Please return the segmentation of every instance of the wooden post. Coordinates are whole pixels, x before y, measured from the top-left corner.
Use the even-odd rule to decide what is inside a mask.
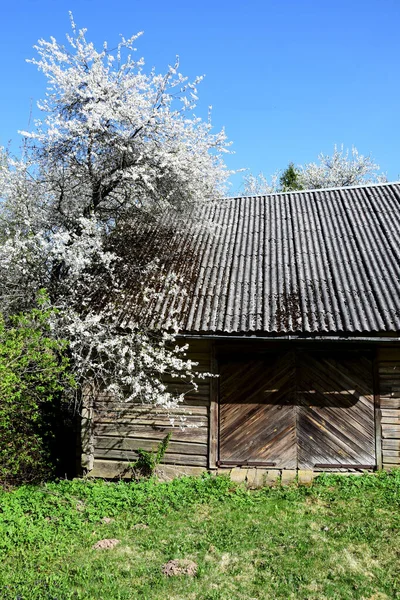
[[[85,472],[89,472],[93,469],[94,463],[94,446],[93,423],[93,411],[94,393],[95,391],[92,386],[86,385],[82,391],[81,427],[82,452],[81,457],[81,465]]]
[[[209,437],[208,466],[209,470],[217,470],[218,448],[218,399],[219,381],[217,377],[212,377],[210,383],[210,397],[209,420]],[[210,350],[211,356],[211,372],[214,374],[218,374],[218,366],[215,353],[215,345],[212,341]]]
[[[373,377],[374,391],[375,422],[375,441],[376,461],[377,469],[380,470],[382,469],[382,435],[381,418],[380,395],[379,361],[378,357],[379,355],[379,350],[375,352],[373,361],[374,379]]]

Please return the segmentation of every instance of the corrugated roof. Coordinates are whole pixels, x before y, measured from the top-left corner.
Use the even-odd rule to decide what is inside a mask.
[[[392,183],[335,189],[293,192],[257,197],[228,198],[199,208],[189,229],[179,227],[174,236],[173,259],[169,268],[183,274],[185,293],[167,294],[157,306],[151,309],[156,322],[176,311],[182,331],[234,334],[327,334],[400,333],[400,183]],[[129,308],[124,320],[129,323]]]

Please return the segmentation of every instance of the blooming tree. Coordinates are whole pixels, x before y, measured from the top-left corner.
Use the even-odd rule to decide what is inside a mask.
[[[257,175],[253,175],[252,173],[249,173],[244,176],[244,194],[249,196],[266,195],[276,193],[279,189],[279,174],[278,172],[272,175],[270,182],[267,178],[262,172]]]
[[[346,187],[361,184],[386,182],[386,176],[381,172],[379,167],[369,155],[365,156],[360,154],[354,146],[350,154],[349,150],[344,150],[343,146],[339,149],[335,146],[332,156],[322,154],[318,155],[318,163],[309,163],[303,166],[294,167],[293,162],[279,177],[279,173],[274,174],[270,183],[261,172],[258,176],[249,175],[245,178],[244,185],[245,193],[249,195],[268,194],[284,191],[296,190],[307,190],[336,187]],[[289,169],[292,176],[290,186],[285,185]]]
[[[45,99],[37,104],[44,117],[36,122],[34,131],[23,133],[25,141],[21,158],[16,159],[3,152],[0,166],[0,311],[9,315],[34,306],[38,290],[45,288],[57,310],[53,333],[68,340],[75,375],[78,379],[107,387],[117,394],[169,407],[181,399],[170,395],[162,381],[162,373],[168,372],[174,376],[193,382],[194,366],[175,343],[176,325],[172,317],[165,331],[147,330],[133,312],[128,328],[121,329],[118,316],[124,303],[128,277],[134,281],[138,305],[150,294],[157,294],[160,281],[173,290],[178,282],[161,272],[162,255],[146,261],[138,259],[134,244],[130,255],[114,240],[122,238],[117,232],[125,231],[130,241],[144,222],[154,227],[167,213],[182,217],[192,206],[222,195],[228,174],[222,158],[229,146],[224,131],[213,133],[211,122],[193,116],[200,77],[191,82],[178,72],[178,61],[163,74],[145,70],[143,58],[136,58],[135,43],[140,34],[121,41],[113,52],[105,45],[99,51],[86,38],[86,30],[78,30],[71,15],[72,32],[65,46],[54,39],[40,40],[35,48],[38,56],[30,61],[46,76],[48,85]],[[159,274],[155,288],[140,289],[140,283],[150,272]]]
[[[332,156],[321,154],[318,157],[319,163],[309,163],[299,169],[299,182],[303,189],[314,189],[334,187],[344,187],[362,184],[386,182],[386,178],[384,174],[380,172],[380,167],[373,160],[370,155],[362,156],[354,146],[350,155],[349,150],[344,150],[343,146],[339,149],[335,146]]]

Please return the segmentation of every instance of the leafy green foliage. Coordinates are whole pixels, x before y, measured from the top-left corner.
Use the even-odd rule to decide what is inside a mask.
[[[136,451],[139,457],[132,465],[132,471],[140,477],[149,477],[153,476],[156,468],[162,460],[165,454],[171,437],[171,433],[168,433],[162,441],[158,445],[156,450],[149,451],[139,448]]]
[[[115,600],[147,599],[246,600],[252,599],[341,600],[391,599],[399,598],[398,558],[400,549],[400,470],[387,473],[345,477],[322,476],[310,488],[293,486],[268,488],[251,492],[223,477],[181,478],[168,483],[157,483],[153,478],[138,482],[62,481],[41,486],[23,486],[10,492],[0,492],[0,559],[3,565],[0,575],[0,597],[5,600],[89,600],[100,598]],[[169,559],[191,559],[198,564],[197,577],[164,577],[161,568]],[[115,538],[121,541],[113,550],[93,550],[92,545],[104,538]]]
[[[51,433],[46,425],[49,415],[46,406],[59,401],[60,395],[65,386],[75,385],[68,371],[67,345],[65,341],[54,339],[51,333],[51,319],[55,309],[48,308],[48,299],[42,291],[38,299],[38,307],[28,312],[13,316],[7,322],[0,314],[0,484],[6,485],[39,480],[49,475],[51,471],[48,443]]]
[[[279,179],[280,185],[280,191],[286,192],[304,189],[300,181],[300,171],[295,167],[292,161],[288,166],[283,172]]]

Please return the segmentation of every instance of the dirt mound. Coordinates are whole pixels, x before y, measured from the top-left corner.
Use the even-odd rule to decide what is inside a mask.
[[[134,525],[133,524],[132,529],[141,530],[148,529],[149,526],[146,524],[142,523],[138,523]]]
[[[104,539],[95,543],[92,547],[94,549],[111,549],[115,547],[120,541],[116,539]]]
[[[197,564],[193,561],[186,559],[176,559],[168,561],[162,568],[163,575],[170,576],[178,576],[182,575],[195,576],[198,568]]]

